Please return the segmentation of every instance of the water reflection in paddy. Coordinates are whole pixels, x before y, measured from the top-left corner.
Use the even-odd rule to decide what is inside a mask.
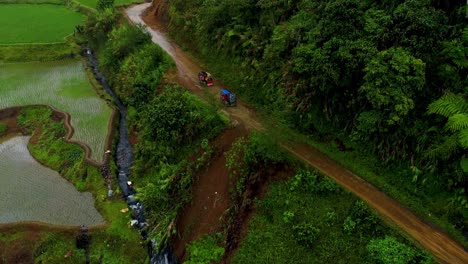
[[[4,142],[0,143],[0,224],[11,223],[22,221],[31,221],[59,225],[80,225],[84,224],[90,226],[103,224],[104,220],[94,207],[94,199],[90,193],[80,193],[73,185],[63,178],[55,171],[43,166],[32,157],[27,148],[27,144],[30,137],[21,136],[12,138]]]

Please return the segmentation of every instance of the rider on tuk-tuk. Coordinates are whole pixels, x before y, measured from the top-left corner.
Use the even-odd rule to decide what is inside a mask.
[[[213,86],[214,84],[213,78],[212,77],[210,73],[203,71],[202,71],[198,73],[198,78],[200,82],[204,83],[208,86]]]

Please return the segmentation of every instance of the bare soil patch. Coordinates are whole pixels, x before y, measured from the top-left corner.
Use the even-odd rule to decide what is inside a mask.
[[[224,231],[226,216],[226,211],[231,205],[229,191],[233,183],[226,165],[226,160],[224,153],[230,149],[233,142],[239,137],[246,136],[248,132],[246,128],[242,126],[238,126],[226,130],[211,143],[215,150],[215,154],[210,161],[207,167],[202,170],[192,188],[193,199],[191,203],[186,206],[176,223],[176,229],[178,233],[174,240],[174,248],[176,256],[179,260],[185,260],[187,256],[186,253],[186,248],[188,244],[206,234],[213,234]]]
[[[34,258],[33,254],[34,252],[35,246],[40,240],[39,232],[34,230],[23,233],[21,237],[8,242],[0,242],[0,264],[25,264],[34,263]]]

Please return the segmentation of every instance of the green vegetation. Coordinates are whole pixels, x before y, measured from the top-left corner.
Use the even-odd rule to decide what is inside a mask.
[[[64,6],[52,5],[5,4],[0,4],[0,35],[2,36],[0,44],[25,43],[40,43],[63,42],[65,37],[73,33],[75,26],[84,20],[83,15],[67,9]]]
[[[219,261],[224,253],[224,248],[218,246],[216,241],[213,237],[205,236],[201,238],[188,245],[187,249],[189,257],[185,264],[207,264]]]
[[[30,144],[29,148],[34,157],[43,164],[57,171],[79,189],[90,191],[96,199],[96,207],[110,224],[104,229],[91,232],[90,258],[92,262],[98,262],[99,258],[105,263],[144,263],[146,254],[144,246],[140,244],[140,238],[137,232],[127,225],[131,215],[122,213],[118,210],[128,207],[118,196],[120,192],[116,191],[116,198],[106,198],[107,188],[103,183],[104,180],[97,169],[83,161],[84,151],[76,145],[59,140],[65,129],[60,121],[54,121],[51,117],[51,110],[45,107],[27,107],[18,118],[18,123],[29,132],[39,133],[37,144]],[[76,250],[74,245],[75,241],[74,236],[51,233],[45,233],[42,240],[37,246],[34,254],[36,261],[41,260],[45,263],[63,263],[63,259],[66,252],[71,249]],[[113,184],[113,189],[118,190],[117,184]],[[82,254],[78,250],[78,257]]]
[[[99,9],[98,6],[99,2],[102,2],[102,0],[75,0],[82,4],[89,7]],[[134,3],[138,3],[145,2],[142,0],[115,0],[115,2],[113,1],[111,2],[114,2],[114,6],[120,6],[129,5]]]
[[[65,0],[0,0],[0,4],[42,4],[59,5],[64,4]]]
[[[215,136],[224,128],[225,124],[215,110],[179,87],[166,87],[163,92],[152,100],[139,116],[138,128],[140,140],[135,147],[135,163],[133,170],[140,178],[136,183],[143,187],[137,188],[138,196],[151,211],[156,212],[151,214],[150,221],[157,226],[149,233],[154,236],[160,245],[164,246],[174,230],[167,229],[175,220],[179,212],[190,199],[190,189],[197,172],[207,160],[201,159],[194,161],[189,161],[185,158],[197,150],[200,143],[202,153],[210,153],[205,141]]]
[[[77,53],[77,47],[67,42],[67,43],[39,44],[24,44],[0,45],[0,62],[18,62],[41,61],[49,61],[60,60],[68,58],[73,58]]]
[[[71,115],[71,124],[74,130],[73,138],[88,145],[92,149],[91,157],[97,161],[102,161],[104,153],[109,124],[112,110],[105,102],[98,97],[92,87],[89,83],[81,62],[77,61],[68,60],[55,62],[0,64],[0,108],[20,105],[39,104],[46,104],[54,107]]]
[[[0,135],[1,135],[5,132],[7,131],[8,127],[6,124],[0,123]]]
[[[466,5],[463,1],[449,2],[417,0],[389,2],[346,0],[323,1],[319,0],[275,1],[221,0],[215,5],[208,1],[176,0],[169,3],[170,31],[175,38],[203,60],[211,70],[251,104],[267,110],[275,125],[279,123],[312,137],[323,150],[381,189],[390,190],[389,194],[402,202],[423,217],[432,220],[445,229],[466,246],[468,207],[466,196],[467,179],[466,112],[464,104],[468,97],[468,30],[465,17]],[[336,150],[335,139],[352,147],[355,151],[344,153]]]
[[[424,253],[398,234],[398,232],[388,228],[365,204],[349,193],[341,189],[333,182],[327,178],[318,177],[314,172],[302,170],[286,182],[276,182],[271,185],[264,198],[256,201],[258,211],[251,221],[246,238],[241,244],[239,249],[232,259],[232,263],[423,263],[432,263],[431,259]]]

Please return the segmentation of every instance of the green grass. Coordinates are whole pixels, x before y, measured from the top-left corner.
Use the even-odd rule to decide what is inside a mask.
[[[0,0],[0,4],[64,4],[65,0]]]
[[[145,1],[143,0],[115,0],[114,6],[119,6],[128,5],[134,3],[141,3]],[[98,1],[96,0],[75,0],[78,2],[83,5],[93,8],[95,8],[97,4]]]
[[[42,43],[63,42],[65,37],[73,33],[74,27],[84,21],[84,15],[75,12],[68,9],[65,6],[53,5],[9,4],[0,4],[0,37],[0,44],[27,43]]]
[[[3,108],[20,105],[43,104],[51,105],[60,110],[71,114],[71,123],[74,129],[73,139],[84,143],[90,147],[92,151],[91,157],[98,162],[103,160],[104,151],[112,109],[102,100],[97,95],[88,80],[86,74],[80,61],[72,60],[38,63],[37,62],[25,63],[0,64],[0,108]]]
[[[382,238],[388,235],[395,237],[416,253],[418,260],[428,259],[427,255],[398,234],[398,232],[388,227],[371,211],[367,208],[358,205],[363,205],[355,196],[337,187],[328,180],[321,180],[317,182],[305,177],[306,173],[301,173],[286,182],[276,182],[271,185],[264,198],[256,202],[258,209],[250,222],[246,238],[242,241],[238,250],[234,255],[232,260],[232,264],[241,263],[376,263],[369,254],[366,248],[371,239]],[[307,235],[298,232],[298,226],[312,226],[318,230],[317,235]],[[355,228],[348,232],[344,228],[347,217],[358,223]]]
[[[77,46],[66,43],[54,43],[50,44],[22,44],[0,45],[0,62],[17,62],[40,61],[48,61],[59,60],[68,58],[72,58],[76,56],[78,50]]]

